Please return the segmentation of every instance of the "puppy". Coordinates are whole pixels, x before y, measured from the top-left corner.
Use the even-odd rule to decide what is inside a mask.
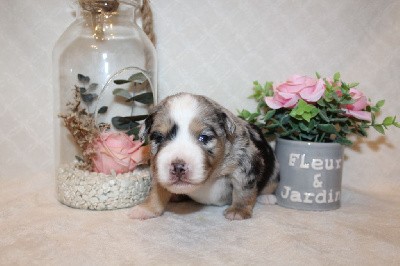
[[[183,194],[200,203],[220,206],[230,204],[224,213],[225,217],[230,220],[238,220],[250,218],[258,195],[261,202],[274,204],[277,200],[272,194],[277,186],[278,178],[278,166],[272,149],[266,141],[258,128],[240,119],[229,111],[207,97],[185,93],[180,93],[167,98],[155,106],[142,128],[141,133],[144,137],[148,135],[151,147],[151,171],[153,179],[152,189],[149,196],[143,204],[133,207],[129,217],[136,219],[146,219],[161,216],[173,194]]]

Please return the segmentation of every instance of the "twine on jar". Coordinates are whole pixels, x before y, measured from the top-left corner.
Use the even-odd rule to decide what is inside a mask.
[[[153,44],[155,47],[156,45],[156,39],[153,27],[153,16],[150,5],[149,0],[143,0],[142,6],[140,10],[142,19],[142,28]]]

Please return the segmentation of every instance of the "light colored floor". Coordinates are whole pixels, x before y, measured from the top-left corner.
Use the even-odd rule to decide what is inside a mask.
[[[347,189],[343,190],[342,208],[327,212],[308,212],[286,209],[279,206],[256,205],[253,219],[239,222],[229,222],[222,217],[223,207],[202,206],[192,202],[171,204],[165,214],[161,217],[146,221],[134,221],[127,218],[127,209],[112,211],[90,211],[73,209],[56,202],[53,181],[47,177],[36,177],[28,179],[1,180],[0,217],[0,265],[7,265],[246,265],[330,264],[357,265],[397,265],[400,261],[400,197],[374,197]]]

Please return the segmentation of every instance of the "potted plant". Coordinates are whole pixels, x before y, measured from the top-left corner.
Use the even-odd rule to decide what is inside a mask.
[[[377,123],[376,116],[380,111],[385,101],[381,100],[374,105],[357,87],[360,83],[347,83],[341,80],[339,73],[334,74],[333,78],[323,78],[317,73],[315,78],[297,75],[290,77],[287,81],[275,86],[269,81],[263,86],[256,81],[253,88],[254,93],[250,97],[258,102],[257,108],[254,113],[244,109],[239,113],[240,117],[260,127],[267,137],[276,137],[276,154],[280,167],[281,182],[277,189],[276,194],[279,204],[285,207],[308,210],[330,210],[339,208],[340,204],[343,156],[343,146],[352,146],[352,141],[348,138],[352,134],[367,136],[367,129],[371,127],[383,134],[387,128],[391,126],[400,127],[400,123],[396,121],[396,117],[389,116]]]

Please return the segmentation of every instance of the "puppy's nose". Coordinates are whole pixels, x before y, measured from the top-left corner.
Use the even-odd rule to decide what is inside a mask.
[[[188,169],[184,161],[178,161],[176,162],[171,163],[170,172],[173,175],[179,178],[180,178],[186,174]]]

